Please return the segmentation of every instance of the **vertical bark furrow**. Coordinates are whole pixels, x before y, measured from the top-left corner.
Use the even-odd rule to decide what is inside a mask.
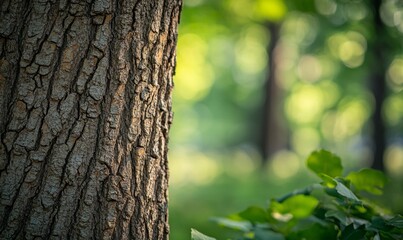
[[[0,53],[0,111],[0,133],[1,137],[0,154],[0,180],[3,171],[7,169],[11,160],[10,142],[7,142],[6,127],[11,120],[11,111],[12,96],[15,94],[16,84],[19,73],[18,63],[21,56],[17,43],[21,41],[21,34],[25,21],[21,22],[17,20],[25,17],[24,13],[28,11],[29,8],[26,1],[5,1],[3,7],[0,11],[0,43],[1,48]],[[0,225],[3,218],[3,206],[0,206]],[[16,133],[10,133],[8,137],[11,135],[16,135]],[[0,196],[2,191],[0,189]]]
[[[69,154],[73,146],[64,143],[68,138],[68,131],[72,128],[74,119],[70,120],[71,112],[76,104],[76,94],[68,95],[70,83],[72,76],[70,73],[71,65],[74,65],[75,59],[80,59],[80,56],[75,56],[78,58],[73,59],[74,51],[81,46],[76,44],[72,40],[76,31],[81,28],[81,22],[84,18],[74,18],[68,25],[66,30],[64,31],[63,36],[56,59],[52,72],[47,73],[52,75],[49,79],[49,83],[47,95],[48,105],[44,128],[42,128],[45,140],[49,136],[57,137],[57,142],[54,149],[48,161],[44,166],[45,178],[40,181],[43,182],[40,192],[34,200],[33,206],[36,210],[29,217],[29,221],[26,227],[27,234],[34,236],[46,236],[50,233],[55,216],[59,209],[58,205],[61,198],[63,190],[66,186],[63,182],[64,173],[69,159]],[[85,42],[89,41],[83,41],[84,48],[79,52],[84,52]],[[45,69],[45,74],[49,71]],[[42,222],[37,220],[42,218]],[[43,69],[43,65],[39,68]]]
[[[0,60],[0,69],[2,70],[0,73],[0,97],[0,110],[5,116],[0,118],[0,132],[2,135],[2,141],[5,137],[4,136],[6,126],[11,121],[10,114],[11,116],[13,97],[16,93],[17,85],[17,80],[19,77],[20,71],[18,64],[21,58],[21,53],[20,44],[23,38],[23,31],[26,24],[27,16],[29,16],[31,9],[28,1],[10,1],[8,4],[8,8],[0,12],[0,38],[4,40],[5,44],[5,54]],[[9,163],[11,158],[7,158],[7,166]],[[22,18],[22,22],[18,20]]]

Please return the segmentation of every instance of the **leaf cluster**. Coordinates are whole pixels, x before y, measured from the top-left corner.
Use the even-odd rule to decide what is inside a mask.
[[[399,215],[393,216],[386,210],[369,200],[366,196],[382,194],[382,189],[387,180],[382,172],[366,168],[356,172],[351,172],[346,176],[342,177],[343,168],[339,157],[325,150],[320,150],[312,153],[307,160],[307,166],[321,179],[320,183],[314,184],[302,189],[294,191],[282,197],[270,201],[267,207],[251,206],[240,212],[225,218],[214,218],[213,221],[224,227],[236,230],[238,234],[236,239],[245,240],[283,240],[306,239],[346,239],[350,240],[363,239],[402,239],[403,233],[403,217]],[[197,240],[207,239],[211,240],[215,239],[192,229],[192,239]]]

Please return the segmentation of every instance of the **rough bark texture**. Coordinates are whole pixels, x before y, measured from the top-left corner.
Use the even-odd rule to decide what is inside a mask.
[[[0,205],[0,239],[168,239],[167,191],[168,183],[167,154],[168,131],[172,116],[171,105],[172,76],[174,71],[177,28],[182,0],[60,0],[56,1],[32,0],[2,0],[0,12]]]

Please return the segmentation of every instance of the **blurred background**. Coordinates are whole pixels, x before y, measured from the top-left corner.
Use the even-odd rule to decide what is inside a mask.
[[[403,213],[403,0],[185,0],[180,25],[173,103],[174,119],[170,135],[170,212],[171,240],[190,239],[190,227],[223,239],[226,233],[208,220],[213,216],[225,216],[242,210],[250,205],[264,206],[270,198],[279,197],[293,189],[303,187],[318,180],[306,170],[304,162],[311,151],[320,148],[328,149],[341,157],[346,171],[367,167],[373,167],[386,172],[391,180],[383,197],[378,200],[396,212]]]

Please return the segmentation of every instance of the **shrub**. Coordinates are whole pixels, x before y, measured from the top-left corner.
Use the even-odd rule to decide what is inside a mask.
[[[382,194],[382,189],[387,180],[382,172],[370,169],[363,169],[357,172],[352,172],[342,178],[343,169],[339,157],[325,150],[320,150],[312,153],[307,160],[307,166],[321,179],[320,183],[311,185],[303,189],[297,190],[277,199],[272,199],[266,209],[256,206],[251,206],[243,211],[225,218],[213,218],[212,220],[222,226],[235,230],[239,233],[236,239],[248,240],[252,239],[261,240],[283,240],[306,239],[310,240],[321,239],[346,239],[350,240],[367,239],[402,239],[403,233],[403,217],[399,215],[393,216],[386,210],[374,203],[366,196]],[[209,237],[192,228],[192,240],[214,240],[215,238]]]

